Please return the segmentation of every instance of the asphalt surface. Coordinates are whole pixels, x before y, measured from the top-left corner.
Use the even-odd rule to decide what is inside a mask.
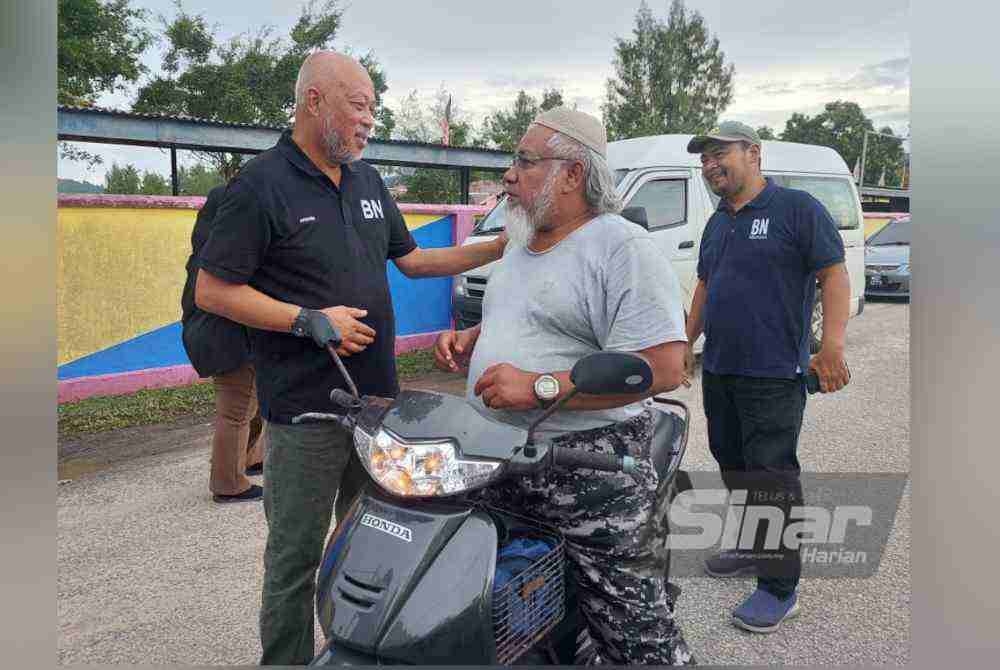
[[[258,661],[260,649],[257,626],[266,525],[260,503],[214,505],[207,490],[209,425],[191,424],[104,436],[108,445],[143,439],[134,457],[94,459],[103,438],[95,437],[74,455],[90,453],[88,467],[73,467],[73,454],[67,454],[60,468],[68,479],[60,484],[58,496],[58,654],[60,663],[191,664],[252,665]],[[877,573],[868,579],[804,579],[800,586],[801,614],[772,635],[747,634],[729,624],[730,611],[754,588],[750,579],[677,578],[682,590],[676,611],[688,642],[701,664],[903,664],[909,662],[910,592],[910,498],[908,485]],[[848,353],[853,383],[839,394],[810,399],[798,455],[804,470],[819,472],[909,472],[909,306],[904,303],[875,302],[849,324]],[[673,395],[689,402],[694,418],[684,467],[690,470],[716,470],[707,445],[698,384]],[[462,386],[433,377],[426,386],[457,389]]]

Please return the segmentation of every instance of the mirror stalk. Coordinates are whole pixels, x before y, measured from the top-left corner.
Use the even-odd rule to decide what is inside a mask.
[[[531,458],[535,457],[535,438],[534,434],[538,426],[567,403],[571,399],[577,395],[578,391],[575,387],[569,393],[546,410],[537,420],[533,422],[529,428],[524,453],[526,457]]]

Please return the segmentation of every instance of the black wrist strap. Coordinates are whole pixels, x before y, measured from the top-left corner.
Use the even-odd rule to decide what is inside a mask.
[[[298,337],[310,337],[310,332],[308,322],[308,310],[305,308],[300,308],[300,310],[293,322],[290,333]]]

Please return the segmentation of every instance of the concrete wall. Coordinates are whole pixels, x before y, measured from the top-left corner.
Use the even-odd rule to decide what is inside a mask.
[[[199,197],[83,195],[60,195],[58,213],[57,305],[59,402],[64,402],[96,395],[113,395],[148,388],[180,385],[197,381],[180,341],[180,298],[186,275],[184,267],[191,250],[190,236],[196,214],[205,198]],[[451,326],[451,278],[409,280],[390,263],[388,269],[397,322],[397,353],[430,345],[437,333]],[[421,247],[441,247],[461,243],[471,230],[475,217],[486,212],[484,206],[400,205],[408,227]]]

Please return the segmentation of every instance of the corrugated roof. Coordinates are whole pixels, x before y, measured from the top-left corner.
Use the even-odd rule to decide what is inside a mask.
[[[181,115],[175,115],[159,113],[144,113],[93,106],[81,106],[60,104],[57,109],[62,110],[150,120],[171,120],[218,126],[281,131],[291,127],[290,125],[279,126],[236,122],[231,122]],[[449,145],[402,140],[387,140],[372,138],[374,142],[405,146],[466,149],[504,155],[510,155],[506,151],[476,147]]]

